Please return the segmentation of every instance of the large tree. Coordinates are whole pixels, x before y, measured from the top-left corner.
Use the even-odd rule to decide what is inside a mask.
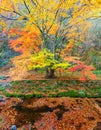
[[[12,40],[10,46],[16,50],[14,51],[18,51],[22,53],[21,54],[20,56],[13,59],[13,62],[18,65],[19,63],[19,58],[20,60],[21,58],[20,63],[25,63],[24,65],[25,67],[27,62],[27,68],[36,68],[45,67],[46,69],[46,73],[47,77],[54,77],[54,73],[55,69],[60,67],[63,68],[67,68],[70,64],[65,60],[68,55],[70,48],[72,48],[74,43],[78,43],[79,41],[81,42],[85,40],[85,34],[87,30],[90,26],[89,20],[92,18],[96,18],[100,17],[101,5],[100,1],[98,0],[44,0],[1,0],[0,15],[1,19],[11,21],[17,21],[23,25],[22,29],[19,28],[17,31],[11,30],[10,34],[14,33],[19,36],[14,36],[14,40]],[[40,58],[41,58],[45,59],[39,62]],[[28,64],[28,60],[30,64],[29,66]],[[26,40],[23,39],[25,38]],[[22,61],[27,61],[25,62]]]

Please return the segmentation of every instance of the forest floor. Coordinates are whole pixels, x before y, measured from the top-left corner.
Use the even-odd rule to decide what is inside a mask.
[[[101,81],[97,81],[93,82],[89,81],[85,82],[80,82],[73,79],[74,80],[69,79],[64,81],[58,78],[58,80],[47,80],[39,78],[44,76],[39,74],[32,79],[33,75],[32,77],[23,81],[15,81],[11,82],[11,78],[9,78],[9,69],[8,65],[6,68],[2,68],[0,71],[0,77],[5,76],[8,78],[6,79],[2,79],[1,78],[0,83],[4,83],[5,87],[4,88],[0,87],[0,130],[10,130],[11,125],[16,125],[18,129],[16,130],[101,130]],[[36,80],[37,77],[40,80]],[[98,98],[92,98],[94,97],[100,97]],[[27,92],[27,96],[25,96],[26,94]],[[3,95],[6,94],[6,96]]]
[[[10,98],[6,99],[1,103],[0,104],[0,130],[10,130],[10,128],[12,125],[16,125],[18,129],[16,130],[101,130],[101,98],[93,99],[83,98],[85,99],[79,98],[62,97],[60,98],[34,98],[28,99],[14,98]]]
[[[81,74],[74,72],[76,73],[69,73],[65,74],[59,73],[57,74],[56,72],[57,77],[53,80],[74,80],[79,79],[77,78],[81,76]],[[1,78],[0,78],[0,82],[11,82],[12,80],[12,78],[10,76],[10,71],[9,71],[11,67],[11,64],[7,64],[7,65],[1,68],[0,69],[0,77],[5,76],[8,77],[6,80],[1,80]],[[44,75],[42,71],[42,73],[40,72],[38,73],[34,71],[31,71],[27,77],[23,78],[23,80],[47,80],[49,79],[45,78],[45,73]],[[101,80],[101,74],[98,74],[97,76],[97,80]],[[13,75],[16,77],[17,77],[17,75]]]

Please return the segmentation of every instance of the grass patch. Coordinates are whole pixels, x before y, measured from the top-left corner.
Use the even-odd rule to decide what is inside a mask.
[[[44,97],[44,95],[40,94],[22,94],[14,93],[4,92],[4,93],[7,97],[11,97],[24,98],[29,99],[33,97],[40,98]]]
[[[101,70],[97,70],[93,71],[93,73],[97,75],[101,74]]]
[[[96,97],[101,97],[101,81],[90,81],[90,80],[84,83],[85,82],[75,81],[77,80],[72,81],[68,80],[70,81],[65,80],[63,81],[45,80],[37,80],[35,81],[28,80],[24,81],[14,81],[10,84],[12,84],[9,88],[9,84],[6,88],[6,90],[2,88],[1,87],[1,91],[4,91],[4,94],[9,97],[22,97],[29,98],[34,97],[38,98],[47,97],[80,97],[82,98],[87,97],[91,98]],[[7,88],[10,92],[11,90],[11,93],[8,93]],[[29,93],[31,94],[28,94]]]
[[[62,92],[58,93],[58,97],[79,97],[79,93],[77,91],[73,90],[69,90],[68,92]]]
[[[5,87],[0,87],[0,91],[4,91],[5,89]]]
[[[87,95],[86,90],[80,90],[79,93],[79,97],[87,97]]]

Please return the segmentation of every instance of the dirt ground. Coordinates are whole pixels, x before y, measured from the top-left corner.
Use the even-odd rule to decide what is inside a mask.
[[[45,79],[45,74],[40,73],[42,72],[39,73],[38,71],[38,73],[33,70],[27,73],[29,75],[24,75],[24,78],[21,77],[16,74],[13,75],[13,77],[10,75],[11,71],[10,72],[11,64],[7,64],[7,65],[1,68],[0,69],[0,76],[6,76],[10,77],[5,80],[4,81],[0,79],[0,82],[11,82],[13,80],[51,80],[46,78]],[[67,75],[58,73],[56,71],[56,78],[53,80],[74,80],[79,79],[77,78],[81,76],[75,73],[68,73]],[[98,80],[101,78],[97,77]]]

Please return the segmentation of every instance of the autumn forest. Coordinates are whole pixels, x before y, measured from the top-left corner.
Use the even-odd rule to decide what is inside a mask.
[[[101,130],[101,0],[0,0],[0,130]]]

